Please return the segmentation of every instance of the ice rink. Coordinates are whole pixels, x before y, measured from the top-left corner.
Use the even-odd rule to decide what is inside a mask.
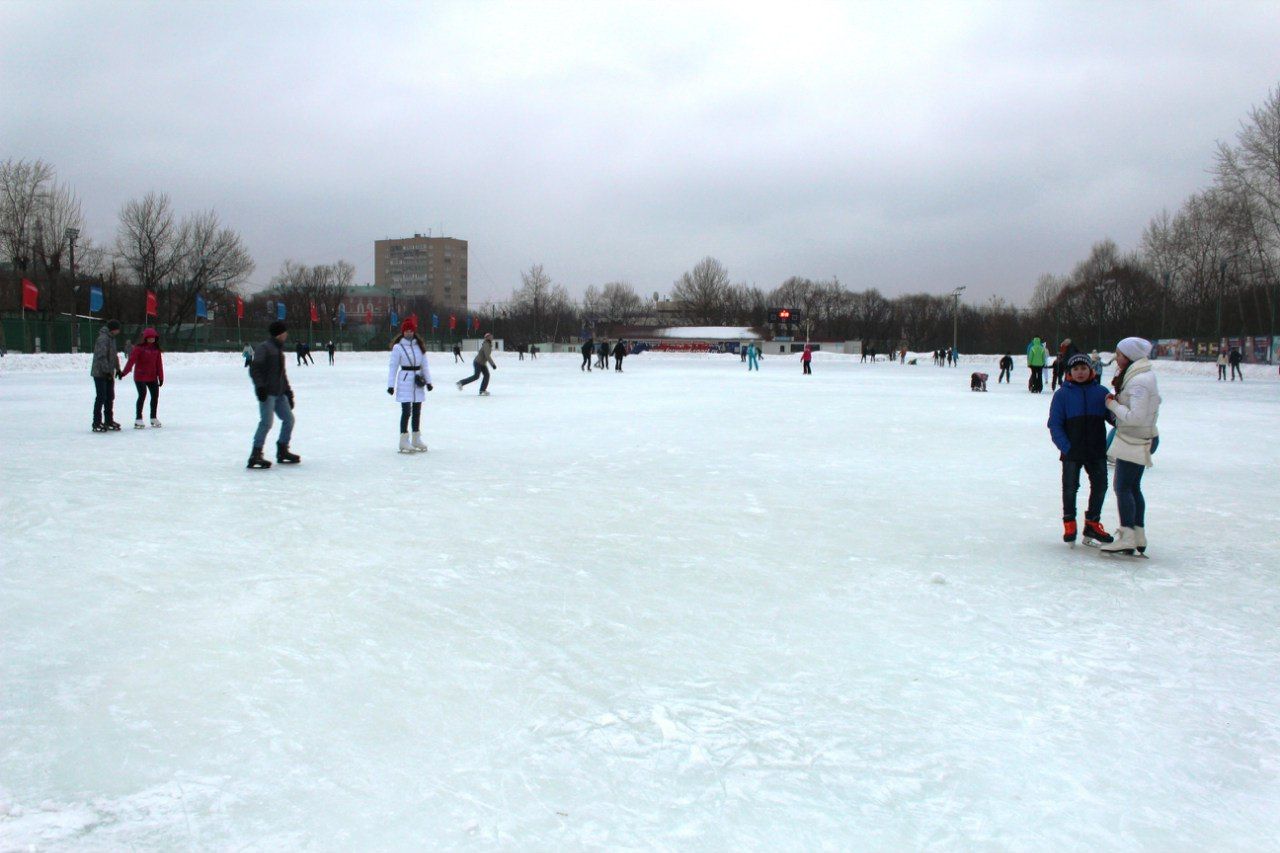
[[[288,367],[297,395],[296,466],[245,471],[257,407],[239,355],[167,355],[158,429],[132,430],[133,382],[118,383],[119,434],[92,434],[88,356],[6,356],[0,363],[0,850],[35,849],[714,849],[1263,850],[1280,839],[1280,385],[1273,368],[1247,367],[1247,383],[1215,382],[1212,365],[1156,363],[1163,399],[1160,452],[1144,480],[1150,560],[1109,557],[1061,544],[1059,465],[1045,425],[1050,396],[1025,392],[1025,369],[984,395],[967,390],[971,369],[996,375],[995,358],[966,358],[959,369],[875,363],[822,353],[806,378],[796,356],[768,356],[753,375],[733,356],[643,354],[626,360],[623,373],[580,373],[578,356],[498,357],[490,398],[452,387],[469,369],[437,354],[423,426],[429,454],[396,453],[398,408],[385,393],[386,356],[339,354],[337,366]],[[1117,524],[1111,494],[1102,520]]]

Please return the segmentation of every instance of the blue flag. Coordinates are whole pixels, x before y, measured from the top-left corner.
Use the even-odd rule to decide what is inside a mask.
[[[90,290],[90,313],[95,313],[102,310],[104,303],[104,298],[102,288],[96,285],[91,285]]]
[[[439,319],[438,315],[433,313],[432,316],[432,325],[433,329],[438,329],[439,325]]]
[[[338,320],[340,326],[344,326],[346,322],[346,317],[345,304],[340,304],[339,307]]]
[[[195,303],[195,314],[197,318],[207,319],[207,306],[206,302],[202,296],[197,295]]]
[[[398,325],[399,321],[396,311],[392,310],[390,313],[390,325],[395,328]]]
[[[277,320],[282,321],[286,319],[286,309],[285,305],[282,301],[276,303],[276,308]]]

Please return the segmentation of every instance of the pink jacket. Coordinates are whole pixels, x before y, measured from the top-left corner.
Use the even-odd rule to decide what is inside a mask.
[[[162,353],[156,345],[143,343],[133,346],[121,375],[127,375],[134,369],[135,381],[145,383],[155,381],[163,381],[164,376],[163,372]]]
[[[801,356],[802,362],[810,362],[812,358],[812,353],[810,347],[806,347],[803,351]]]

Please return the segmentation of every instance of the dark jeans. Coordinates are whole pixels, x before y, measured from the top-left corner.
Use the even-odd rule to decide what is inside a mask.
[[[1077,494],[1079,486],[1081,469],[1085,469],[1089,482],[1090,490],[1085,516],[1086,520],[1099,521],[1107,487],[1106,459],[1103,457],[1085,462],[1069,460],[1062,460],[1062,484],[1063,516],[1064,520],[1075,520],[1077,508]]]
[[[1029,381],[1029,389],[1034,393],[1040,393],[1043,389],[1043,366],[1038,367],[1030,366],[1031,375]]]
[[[253,447],[260,450],[264,446],[267,435],[273,424],[273,415],[278,416],[281,422],[281,428],[278,438],[278,443],[288,445],[294,425],[294,418],[288,397],[282,394],[277,396],[268,396],[264,401],[259,401],[260,413],[260,421],[253,442]]]
[[[1217,365],[1218,379],[1224,381],[1227,379],[1226,370],[1226,365]]]
[[[1011,368],[1002,368],[1000,371],[997,382],[1008,381],[1011,385]]]
[[[95,398],[93,414],[93,424],[111,423],[114,419],[113,410],[115,394],[114,377],[93,377],[95,385]]]
[[[589,354],[584,354],[582,363],[580,366],[580,371],[583,370],[590,372],[592,368],[592,356]]]
[[[136,405],[136,419],[141,421],[142,417],[143,405],[149,389],[151,395],[150,404],[150,416],[152,420],[157,419],[159,386],[158,381],[146,382],[135,381],[138,395]]]
[[[415,433],[420,431],[421,406],[422,402],[401,402],[400,430],[401,434],[407,433],[410,421],[412,421],[412,429]]]
[[[1145,527],[1145,501],[1140,486],[1145,466],[1125,460],[1117,459],[1115,463],[1114,484],[1119,513],[1120,525],[1124,527]]]
[[[807,361],[802,362],[803,366],[803,374],[811,374],[811,362]]]
[[[1235,381],[1236,377],[1239,376],[1240,380],[1243,381],[1243,376],[1241,368],[1239,364],[1231,364],[1231,381]]]
[[[459,386],[464,386],[473,382],[478,378],[483,377],[481,384],[480,391],[484,392],[487,388],[490,378],[490,372],[487,366],[477,362],[473,362],[473,367],[474,371],[472,376],[459,382]]]
[[[618,355],[614,357],[615,359],[615,371],[622,372],[623,355]]]

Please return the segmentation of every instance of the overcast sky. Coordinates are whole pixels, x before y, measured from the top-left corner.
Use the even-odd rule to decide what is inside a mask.
[[[967,302],[998,293],[1022,304],[1043,272],[1065,273],[1105,236],[1131,249],[1151,217],[1209,183],[1215,142],[1233,138],[1247,112],[1280,84],[1280,15],[1276,3],[803,3],[419,2],[411,3],[61,2],[0,0],[0,158],[46,159],[81,197],[89,236],[111,244],[122,204],[153,190],[168,193],[180,214],[211,208],[242,236],[257,262],[252,289],[265,285],[287,257],[309,263],[352,262],[360,282],[373,280],[373,240],[430,231],[469,240],[472,303],[507,297],[533,263],[577,296],[587,285],[626,280],[643,294],[661,291],[707,254],[721,260],[733,280],[771,289],[790,275],[839,279],[849,288],[879,287],[887,295],[968,287]]]

